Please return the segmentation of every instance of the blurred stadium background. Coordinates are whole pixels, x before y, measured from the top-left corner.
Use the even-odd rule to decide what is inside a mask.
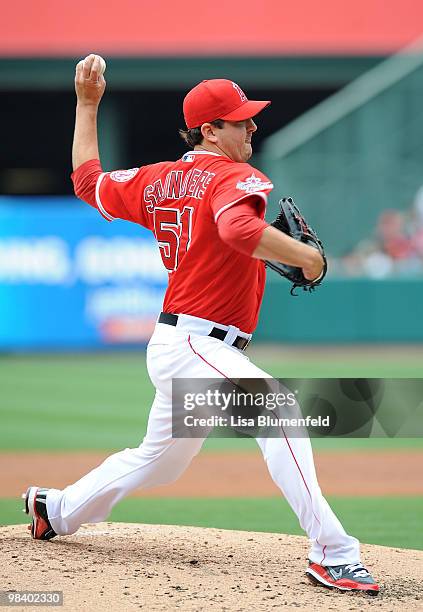
[[[100,144],[104,170],[126,168],[181,156],[185,149],[177,129],[183,127],[182,100],[187,90],[202,79],[228,77],[239,83],[251,98],[272,99],[272,106],[259,117],[253,163],[265,171],[276,185],[266,218],[273,218],[281,195],[293,195],[323,239],[331,262],[326,283],[313,295],[290,296],[288,286],[270,273],[261,318],[251,353],[256,362],[275,376],[309,377],[328,376],[421,377],[423,358],[421,305],[423,301],[423,118],[421,107],[423,88],[423,6],[419,0],[381,1],[266,2],[200,3],[188,0],[181,6],[164,0],[153,3],[125,0],[109,5],[77,1],[59,6],[51,0],[26,0],[3,7],[0,28],[0,114],[3,134],[0,157],[0,456],[4,475],[13,453],[103,450],[137,445],[142,438],[152,394],[142,352],[160,308],[166,280],[153,239],[144,229],[119,221],[110,224],[73,196],[70,178],[74,104],[73,79],[75,63],[92,51],[107,59],[107,89],[100,110]],[[423,504],[421,495],[370,501],[357,493],[354,504],[345,497],[331,500],[364,540],[423,548],[410,534]],[[216,508],[216,500],[190,502],[190,516],[182,500],[153,499],[124,501],[114,516],[118,519],[261,528],[246,518],[232,519],[247,502],[234,499]],[[364,451],[400,453],[423,445],[419,440],[331,440],[315,442],[317,451]],[[266,513],[268,530],[294,531],[295,526],[276,498],[249,500]],[[21,522],[12,494],[0,501],[0,522]],[[240,441],[209,442],[207,453],[240,450]],[[370,511],[365,528],[360,507]],[[403,518],[401,529],[397,518],[400,505]],[[375,523],[384,523],[376,536]],[[255,445],[242,441],[247,451]]]

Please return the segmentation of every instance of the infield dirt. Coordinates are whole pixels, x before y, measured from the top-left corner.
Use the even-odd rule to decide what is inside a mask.
[[[385,496],[423,495],[423,481],[421,477],[423,461],[423,450],[404,449],[396,451],[322,451],[315,453],[316,466],[321,488],[326,495],[352,496],[356,495],[371,496]],[[172,484],[147,490],[135,490],[132,495],[150,497],[196,497],[259,496],[264,497],[281,495],[271,479],[261,452],[204,452],[197,456],[179,480]],[[1,497],[18,497],[30,484],[39,483],[40,474],[44,475],[41,486],[47,487],[64,488],[101,463],[111,453],[87,452],[48,453],[44,452],[21,453],[5,452],[0,454]],[[370,479],[363,478],[369,469],[372,475]]]
[[[362,545],[363,561],[381,584],[381,593],[376,597],[353,593],[343,593],[312,585],[304,575],[308,546],[306,537],[188,527],[101,523],[82,527],[76,535],[58,538],[49,542],[31,541],[25,525],[0,527],[0,573],[2,590],[61,590],[65,596],[62,610],[95,612],[106,609],[124,611],[144,609],[149,611],[180,610],[192,611],[217,610],[234,612],[267,611],[279,609],[325,612],[329,610],[360,612],[364,610],[393,611],[423,610],[423,551],[396,549],[371,545]],[[14,607],[15,611],[29,609]]]

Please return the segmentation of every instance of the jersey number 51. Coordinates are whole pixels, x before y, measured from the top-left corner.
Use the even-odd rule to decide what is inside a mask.
[[[170,273],[176,270],[182,257],[189,248],[191,239],[193,208],[187,206],[181,211],[175,208],[166,208],[154,207],[154,231],[159,247],[162,259],[166,268]]]

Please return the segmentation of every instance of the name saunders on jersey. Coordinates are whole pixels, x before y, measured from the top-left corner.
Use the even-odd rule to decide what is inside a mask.
[[[216,174],[196,168],[192,168],[185,173],[181,170],[173,170],[167,174],[163,183],[160,178],[145,187],[143,196],[148,211],[153,212],[155,206],[167,199],[173,200],[177,200],[187,196],[197,199],[202,199],[207,188]]]

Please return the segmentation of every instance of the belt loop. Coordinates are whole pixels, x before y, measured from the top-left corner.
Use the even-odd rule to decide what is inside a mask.
[[[232,346],[238,336],[239,328],[230,325],[229,327],[228,325],[228,330],[225,337],[224,342]]]

